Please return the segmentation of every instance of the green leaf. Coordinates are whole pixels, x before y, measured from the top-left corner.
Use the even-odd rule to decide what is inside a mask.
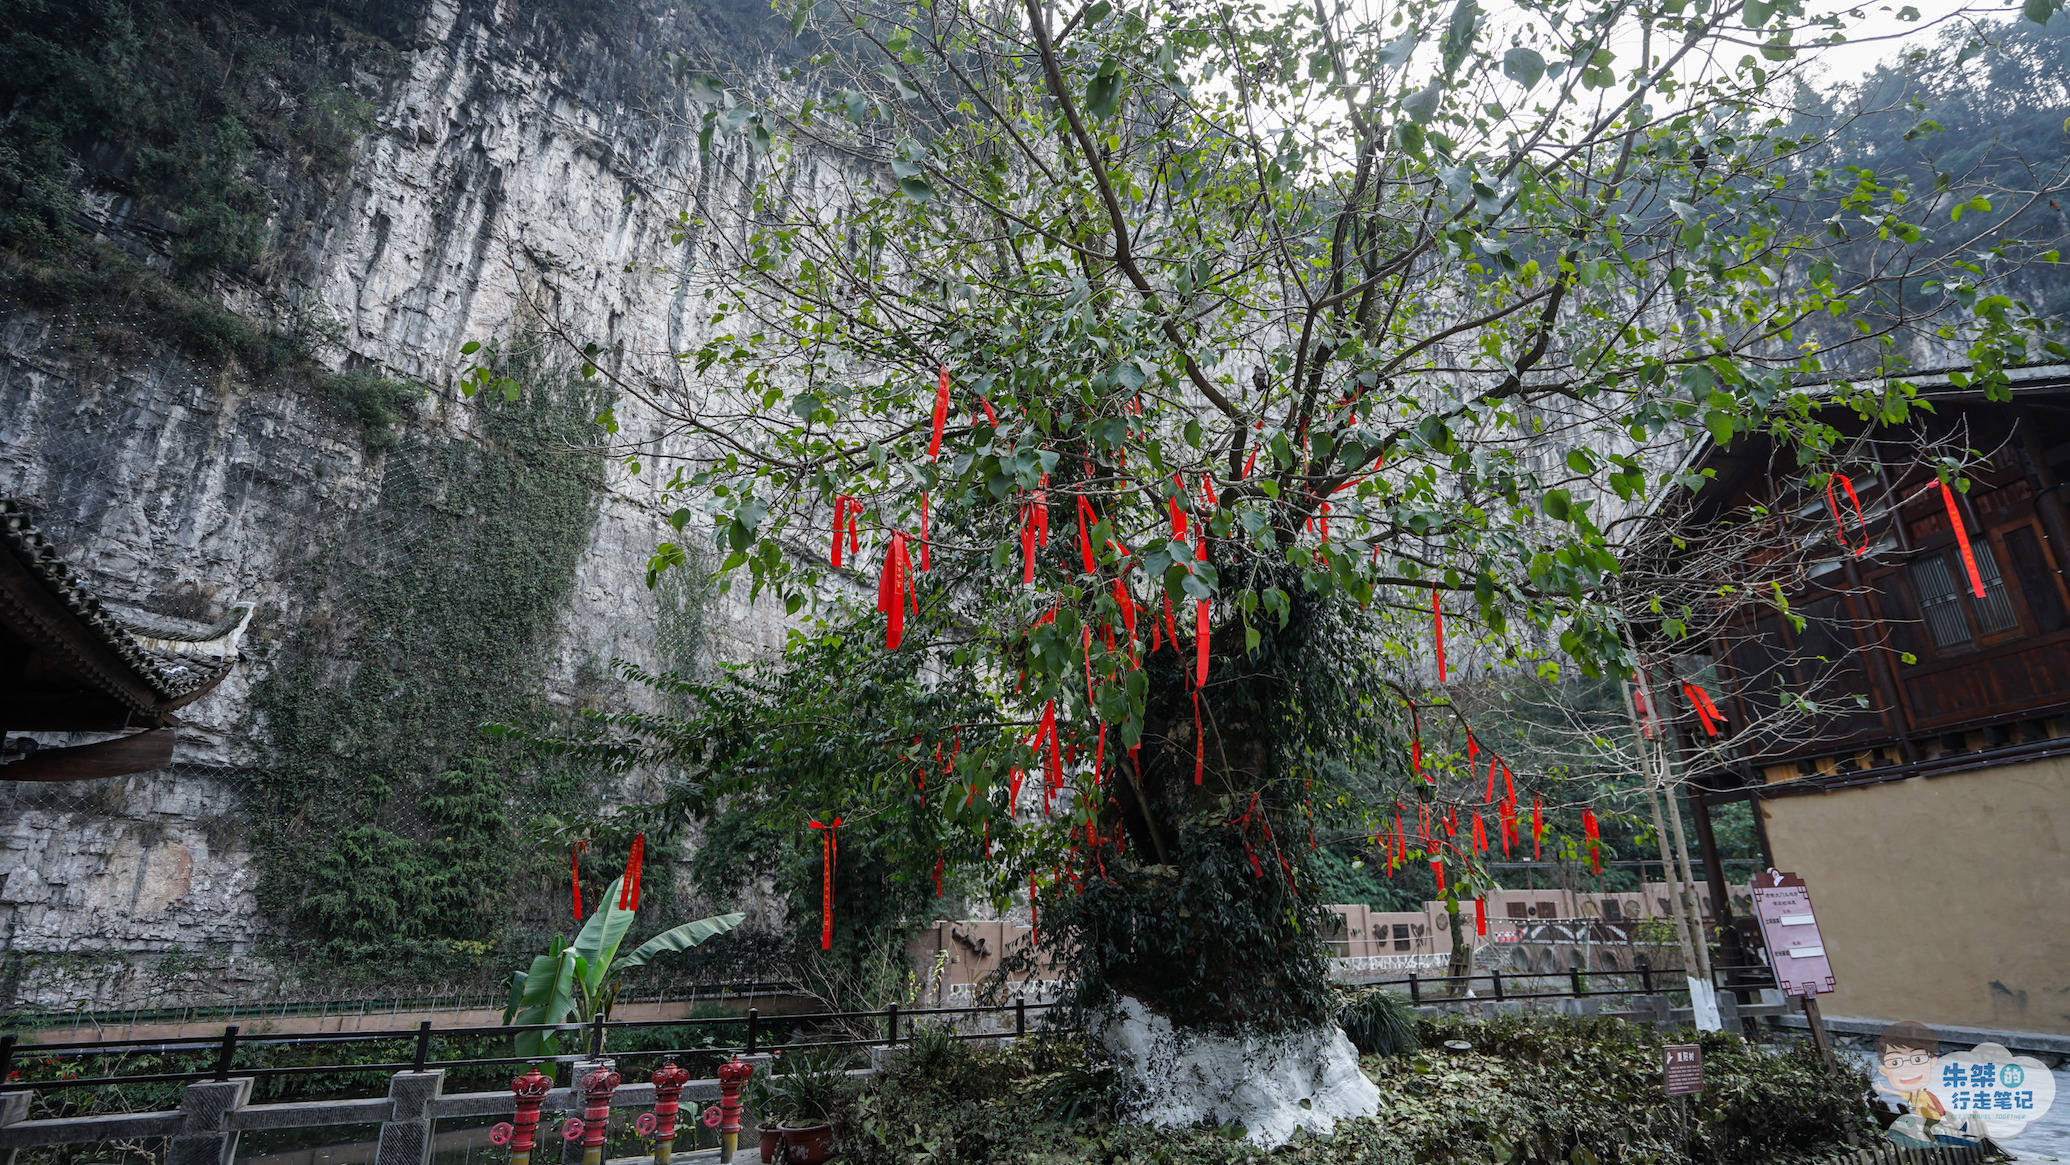
[[[1527,89],[1534,87],[1544,77],[1546,66],[1543,56],[1534,50],[1523,47],[1509,49],[1504,55],[1502,67],[1503,74]]]
[[[618,906],[623,877],[614,880],[604,892],[602,903],[593,913],[568,949],[587,963],[582,982],[587,993],[595,995],[609,972],[618,947],[634,921],[635,912]]]
[[[725,933],[738,926],[745,917],[744,913],[737,912],[695,920],[682,924],[653,937],[619,960],[619,967],[632,967],[645,965],[656,955],[689,950],[709,939]]]
[[[1744,20],[1748,28],[1759,28],[1765,25],[1773,14],[1776,5],[1770,0],[1747,0],[1743,10]]]
[[[2025,18],[2038,24],[2046,24],[2060,6],[2061,0],[2024,0],[2022,11]]]
[[[1453,75],[1470,51],[1481,14],[1477,0],[1457,0],[1441,44],[1444,73],[1447,78]]]
[[[1122,88],[1123,74],[1118,63],[1110,59],[1104,64],[1088,86],[1086,94],[1086,108],[1096,119],[1104,119],[1112,114],[1117,104]]]
[[[1571,498],[1566,490],[1554,488],[1546,490],[1541,500],[1541,508],[1546,515],[1556,521],[1566,521],[1571,511]]]
[[[1416,123],[1427,123],[1435,114],[1443,88],[1442,82],[1433,81],[1423,89],[1405,99],[1403,103],[1403,109]]]
[[[565,948],[553,954],[535,956],[529,971],[514,977],[514,989],[510,1014],[518,1025],[550,1024],[567,1022],[574,1007],[574,987],[579,959],[573,948]],[[515,1039],[517,1055],[527,1057],[543,1057],[554,1053],[555,1032],[519,1032]]]

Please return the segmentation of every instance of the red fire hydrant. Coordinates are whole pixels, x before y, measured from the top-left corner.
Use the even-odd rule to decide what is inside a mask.
[[[716,1069],[720,1095],[718,1131],[721,1139],[721,1162],[731,1162],[736,1150],[741,1125],[742,1109],[741,1095],[754,1070],[754,1066],[736,1055]]]
[[[604,1142],[607,1130],[611,1098],[622,1079],[609,1060],[582,1076],[576,1086],[583,1105],[583,1115],[565,1122],[562,1136],[567,1140],[581,1139],[583,1144],[583,1165],[602,1165]]]
[[[552,1087],[552,1080],[533,1067],[525,1075],[512,1079],[510,1087],[515,1097],[516,1107],[513,1121],[496,1124],[490,1131],[490,1143],[499,1146],[508,1144],[511,1148],[511,1165],[527,1165],[534,1145],[536,1127],[539,1121],[542,1102]]]
[[[676,1135],[680,1096],[690,1077],[689,1072],[669,1058],[652,1076],[651,1081],[655,1089],[655,1104],[651,1119],[651,1131],[656,1139],[654,1150],[655,1165],[668,1165]]]

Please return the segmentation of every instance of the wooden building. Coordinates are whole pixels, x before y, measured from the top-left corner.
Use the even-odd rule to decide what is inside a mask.
[[[149,635],[121,620],[83,583],[17,502],[0,498],[0,743],[0,781],[53,781],[109,777],[161,768],[171,762],[177,711],[214,689],[237,663],[237,644],[252,608],[235,606],[221,624],[192,639]],[[47,741],[48,734],[65,734],[58,742]],[[77,742],[79,734],[102,738]]]
[[[1838,988],[1822,1002],[1827,1015],[1873,1025],[1911,1018],[1940,1028],[2070,1034],[2070,594],[2064,570],[2070,559],[2070,367],[2020,371],[2010,401],[1993,401],[1944,379],[1923,388],[1932,410],[1915,409],[1906,424],[1863,430],[1850,414],[1830,419],[1858,441],[1834,500],[1761,437],[1746,437],[1701,459],[1717,476],[1694,499],[1699,519],[1763,508],[1831,545],[1789,591],[1790,615],[1774,608],[1748,618],[1701,660],[1730,726],[1763,723],[1796,694],[1818,708],[1800,732],[1750,741],[1699,776],[1698,827],[1714,896],[1723,886],[1705,810],[1727,800],[1750,799],[1768,864],[1803,876],[1810,888]],[[1975,450],[1968,491],[1951,495],[1967,536],[1972,575],[1933,467],[1935,458]],[[1684,743],[1700,743],[1695,717],[1682,708]],[[1735,944],[1754,942],[1742,918]]]

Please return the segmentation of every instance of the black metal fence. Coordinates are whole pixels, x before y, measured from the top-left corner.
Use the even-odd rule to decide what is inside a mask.
[[[1041,1013],[1058,1005],[1017,1000],[1007,1005],[904,1009],[894,1005],[879,1011],[763,1014],[751,1007],[744,1015],[612,1022],[599,1015],[588,1023],[438,1027],[427,1019],[414,1028],[371,1032],[270,1034],[244,1032],[240,1025],[227,1025],[220,1035],[153,1039],[23,1043],[17,1035],[0,1035],[0,1090],[44,1091],[73,1088],[247,1078],[259,1079],[341,1072],[380,1073],[573,1062],[606,1054],[632,1060],[710,1056],[721,1043],[747,1054],[816,1049],[885,1046],[901,1042],[901,1023],[994,1016],[1002,1021],[994,1030],[950,1031],[951,1036],[965,1039],[1027,1034],[1030,1012]],[[183,1071],[78,1075],[36,1080],[17,1073],[20,1059],[92,1060],[142,1054],[207,1057],[207,1066]],[[373,1063],[343,1061],[290,1065],[239,1064],[239,1055],[274,1047],[375,1047],[405,1042],[412,1048],[408,1059]],[[579,1039],[583,1050],[540,1056],[439,1057],[439,1044],[463,1040],[509,1038],[532,1031]],[[655,1029],[730,1030],[741,1038],[702,1044],[627,1051],[611,1049],[613,1037]],[[800,1029],[878,1029],[881,1036],[793,1040]]]

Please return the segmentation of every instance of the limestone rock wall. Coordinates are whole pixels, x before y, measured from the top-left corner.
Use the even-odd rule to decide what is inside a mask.
[[[254,898],[255,856],[237,818],[240,780],[265,780],[267,757],[250,752],[249,697],[290,632],[351,613],[315,606],[295,583],[316,549],[348,537],[407,453],[371,450],[360,432],[305,392],[193,360],[124,319],[0,304],[0,493],[29,503],[42,527],[117,610],[152,628],[195,632],[237,599],[259,604],[240,668],[185,714],[172,771],[81,784],[0,788],[0,1006],[131,1002],[164,986],[149,968],[200,950],[219,960],[218,986],[237,982],[233,968],[268,932]],[[788,39],[763,6],[746,0],[674,8],[636,4],[574,41],[526,4],[432,0],[389,75],[356,77],[352,86],[376,111],[356,164],[327,186],[275,188],[272,275],[217,288],[221,301],[253,319],[298,314],[330,333],[321,361],[420,379],[435,390],[412,424],[468,439],[470,414],[451,387],[464,342],[513,335],[546,315],[605,346],[604,363],[695,345],[700,327],[683,287],[696,278],[697,237],[673,242],[683,192],[710,180],[662,54],[774,60]],[[598,663],[620,656],[651,665],[661,657],[656,600],[642,578],[649,550],[667,533],[650,481],[613,464],[540,683],[550,701],[571,708],[596,691]],[[780,641],[779,615],[721,595],[703,621],[707,654],[746,658]],[[134,251],[152,245],[115,201],[102,204],[104,236]],[[617,410],[627,438],[659,437],[661,425],[627,400]],[[117,352],[94,338],[129,333]]]

